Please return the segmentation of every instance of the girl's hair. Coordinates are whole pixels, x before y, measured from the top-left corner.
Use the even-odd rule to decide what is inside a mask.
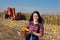
[[[34,11],[31,16],[29,22],[33,21],[33,15],[35,12],[38,16],[38,22],[40,23],[44,23],[44,21],[42,17],[41,17],[39,12],[38,11]]]

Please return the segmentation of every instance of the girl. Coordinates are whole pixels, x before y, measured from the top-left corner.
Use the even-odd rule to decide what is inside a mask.
[[[26,36],[25,40],[39,40],[39,36],[40,37],[43,35],[44,31],[43,24],[44,20],[43,19],[40,15],[38,11],[34,11],[31,16],[29,22],[26,26],[27,29],[28,27],[29,31],[28,33],[30,33]]]

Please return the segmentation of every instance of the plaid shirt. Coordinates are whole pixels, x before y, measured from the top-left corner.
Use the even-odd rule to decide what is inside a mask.
[[[39,33],[43,35],[44,31],[43,24],[37,23],[39,24],[33,24],[35,23],[31,22],[27,24],[26,27],[34,31],[35,32],[39,31]],[[39,26],[39,27],[38,28],[38,26]],[[38,31],[38,29],[39,29],[39,30]]]

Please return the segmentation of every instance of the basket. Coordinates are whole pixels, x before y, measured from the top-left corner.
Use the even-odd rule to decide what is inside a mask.
[[[28,33],[29,29],[28,29],[24,27],[20,28],[19,32],[20,30],[20,38],[26,38],[26,37]]]

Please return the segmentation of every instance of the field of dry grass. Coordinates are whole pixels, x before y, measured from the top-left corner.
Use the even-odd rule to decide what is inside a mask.
[[[24,24],[25,26],[28,21],[29,20],[21,20],[17,21],[8,19],[0,19],[0,40],[20,40],[20,38],[17,33],[17,31],[21,28],[19,27],[24,27]],[[55,24],[50,24],[44,23],[44,36],[39,38],[42,40],[60,40],[60,32],[59,29],[60,31],[60,26],[59,26]]]

